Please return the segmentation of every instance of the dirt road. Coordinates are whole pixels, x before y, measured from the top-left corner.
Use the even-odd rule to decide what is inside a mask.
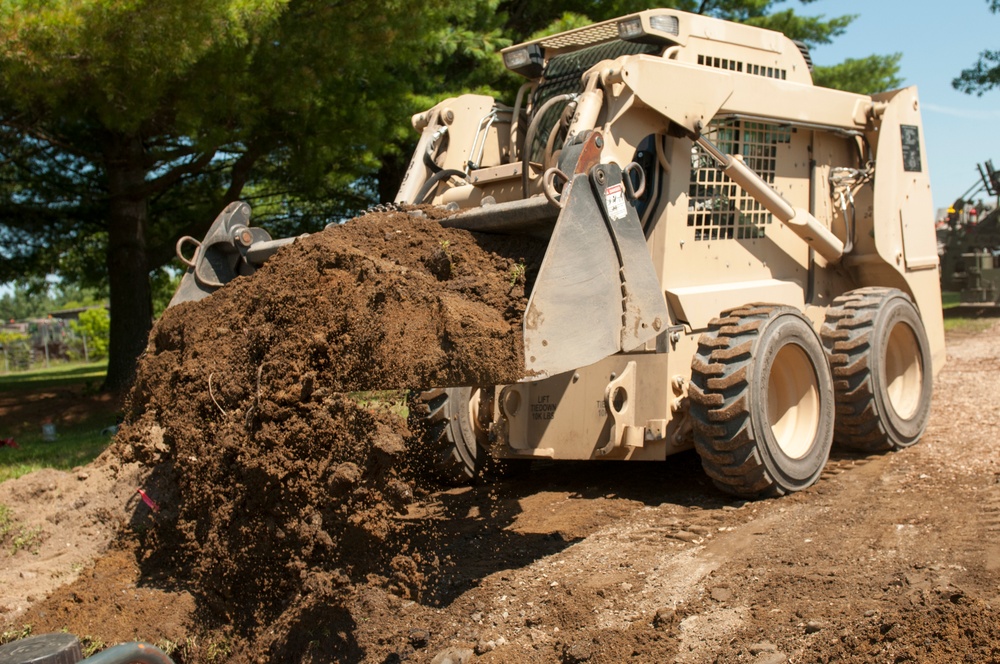
[[[423,578],[406,599],[390,572],[354,586],[336,607],[324,602],[324,588],[313,588],[293,616],[285,616],[252,643],[231,626],[207,623],[183,580],[144,577],[141,552],[114,547],[70,584],[41,601],[40,596],[79,573],[79,560],[53,554],[93,535],[91,527],[74,528],[57,496],[81,503],[80,486],[108,497],[112,474],[90,468],[84,474],[46,475],[43,490],[30,490],[32,476],[0,486],[0,498],[25,526],[45,529],[38,552],[3,553],[5,630],[31,624],[35,633],[65,628],[98,644],[138,637],[165,646],[181,661],[348,661],[607,662],[627,660],[647,662],[1000,662],[1000,409],[1000,326],[983,333],[948,335],[948,364],[936,383],[931,425],[920,445],[891,455],[866,457],[836,453],[817,486],[786,498],[746,503],[723,496],[703,476],[695,455],[682,455],[665,464],[554,464],[500,484],[439,492],[411,505],[401,520],[400,538],[386,544],[407,554],[415,568],[402,572],[403,579]],[[118,518],[101,502],[100,522],[111,523],[137,507],[134,498],[117,506]]]

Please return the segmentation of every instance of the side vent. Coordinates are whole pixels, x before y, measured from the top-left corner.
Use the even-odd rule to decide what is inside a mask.
[[[801,41],[797,40],[793,40],[793,43],[796,45],[806,62],[809,72],[812,73],[813,69],[813,63],[811,57],[811,53],[808,45]]]
[[[697,61],[699,65],[728,70],[782,80],[785,80],[788,72],[784,69],[747,63],[730,59],[702,55],[698,55]]]

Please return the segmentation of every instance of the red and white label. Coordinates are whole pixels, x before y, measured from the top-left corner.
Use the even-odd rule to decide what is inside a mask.
[[[627,216],[627,210],[624,192],[624,188],[622,184],[616,184],[605,189],[605,198],[606,208],[611,221],[615,221],[623,218]]]

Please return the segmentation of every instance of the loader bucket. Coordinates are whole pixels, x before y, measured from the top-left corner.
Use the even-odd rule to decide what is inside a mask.
[[[526,372],[531,379],[547,377],[588,365],[618,352],[635,350],[665,330],[668,319],[665,300],[634,206],[629,201],[621,169],[616,164],[598,164],[585,173],[576,173],[563,191],[561,209],[550,205],[541,197],[508,204],[496,204],[444,220],[444,224],[479,232],[536,233],[545,226],[547,213],[555,217],[546,251],[525,312],[523,326]]]
[[[442,220],[441,224],[473,231],[549,237],[548,244],[523,319],[524,366],[526,379],[543,378],[586,366],[613,354],[635,350],[665,330],[667,318],[665,299],[653,266],[636,211],[630,201],[622,172],[618,165],[591,163],[567,183],[557,205],[542,197],[485,206]],[[263,229],[249,227],[250,208],[245,203],[233,203],[220,214],[201,243],[185,237],[178,244],[178,256],[189,267],[170,305],[201,299],[238,276],[250,274],[281,246],[295,239],[272,240]],[[183,248],[189,244],[196,248],[192,258],[183,257]]]
[[[177,242],[176,250],[179,260],[188,267],[169,305],[171,307],[183,302],[200,300],[226,284],[237,276],[251,274],[282,245],[292,242],[294,238],[275,240],[263,229],[249,226],[250,206],[242,202],[232,202],[215,219],[204,239],[200,242],[190,237],[183,237]],[[189,245],[194,247],[194,254],[191,258],[184,256],[184,248]]]

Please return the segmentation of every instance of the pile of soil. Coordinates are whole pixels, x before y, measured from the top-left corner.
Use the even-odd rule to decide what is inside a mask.
[[[0,537],[0,642],[24,634],[66,630],[81,637],[88,651],[130,639],[151,641],[180,662],[621,662],[1000,662],[1000,462],[996,453],[1000,392],[1000,324],[979,333],[948,332],[948,363],[937,378],[930,424],[921,442],[896,453],[870,456],[835,450],[819,481],[807,490],[778,499],[746,502],[716,491],[693,452],[672,456],[664,463],[544,463],[524,477],[424,494],[409,469],[406,426],[389,410],[366,405],[340,391],[366,362],[342,336],[363,339],[380,329],[362,325],[408,302],[354,309],[316,303],[330,295],[326,284],[356,284],[330,301],[372,303],[371,283],[414,297],[457,297],[515,328],[525,284],[508,291],[508,266],[533,262],[526,248],[478,252],[491,242],[394,215],[377,217],[383,228],[341,228],[325,248],[354,256],[365,246],[360,264],[386,267],[367,271],[303,269],[296,279],[315,288],[272,288],[288,306],[269,309],[256,277],[167,316],[152,340],[129,423],[106,456],[72,473],[45,471],[0,484],[0,503],[10,506],[20,528],[41,530],[34,547],[11,553]],[[443,352],[447,368],[400,360],[414,383],[477,374],[449,334],[428,334],[413,359]],[[319,344],[291,320],[274,322],[286,310],[329,329]],[[288,251],[314,263],[327,264],[305,241]],[[464,348],[498,343],[500,336],[462,336]],[[403,278],[427,280],[416,294],[399,285]],[[159,505],[155,513],[135,494],[138,485]],[[464,280],[463,264],[490,288]],[[384,374],[387,348],[369,368]],[[278,261],[266,279],[281,282]]]
[[[249,278],[239,278],[207,299],[170,308],[154,328],[129,401],[128,414],[111,453],[117,463],[149,469],[141,485],[152,503],[138,505],[117,546],[135,552],[141,577],[183,586],[195,599],[201,623],[233,630],[233,637],[266,654],[275,622],[298,621],[296,614],[319,602],[324,611],[337,611],[354,582],[376,583],[405,598],[420,594],[423,562],[399,535],[394,518],[419,491],[406,448],[411,435],[399,412],[380,404],[387,394],[356,393],[362,391],[513,382],[524,375],[521,323],[529,285],[545,247],[537,242],[446,229],[418,211],[382,211],[295,241]]]

